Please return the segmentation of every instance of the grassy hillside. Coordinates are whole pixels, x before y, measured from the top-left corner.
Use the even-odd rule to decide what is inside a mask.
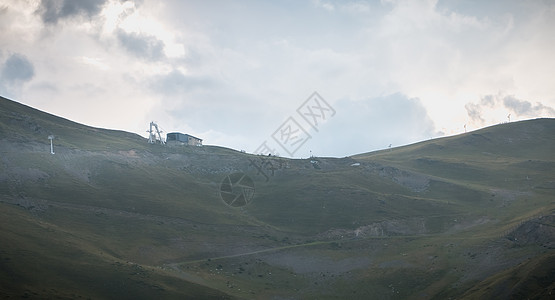
[[[173,147],[147,144],[146,139],[131,133],[88,127],[0,98],[0,241],[0,295],[19,297],[103,298],[280,299],[402,299],[491,298],[491,289],[511,287],[505,297],[547,297],[552,290],[553,272],[543,267],[553,264],[555,233],[555,119],[541,119],[503,124],[456,136],[432,140],[394,149],[341,158],[314,158],[303,160],[256,156],[219,147]],[[246,175],[255,192],[248,206],[230,207],[221,199],[222,182]],[[55,155],[51,155],[48,136],[54,134]],[[235,185],[230,193],[242,191]]]

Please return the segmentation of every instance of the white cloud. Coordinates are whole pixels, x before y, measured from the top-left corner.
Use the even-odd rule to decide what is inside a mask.
[[[76,59],[77,61],[87,65],[89,65],[100,70],[105,71],[109,70],[110,66],[104,62],[103,63],[103,59],[100,58],[83,56]]]
[[[371,9],[371,5],[366,1],[331,1],[313,0],[312,2],[315,7],[324,9],[329,12],[349,13],[352,14],[368,13]]]
[[[314,0],[312,1],[316,7],[320,7],[330,12],[335,10],[335,5],[334,5],[330,2],[323,1],[319,0]]]
[[[134,2],[130,1],[121,2],[117,1],[110,1],[104,8],[100,15],[104,18],[103,31],[103,35],[109,35],[116,31],[120,25],[122,21],[126,19],[126,17],[133,13],[136,9]]]
[[[524,30],[533,36],[547,26],[543,25],[524,29],[530,21],[544,14],[531,5],[529,16],[521,16],[515,7],[512,13],[476,15],[449,9],[448,4],[438,8],[437,1],[397,1],[389,4],[392,8],[381,20],[378,26],[369,31],[369,39],[380,46],[377,54],[380,65],[378,69],[384,71],[383,76],[395,90],[421,99],[437,127],[448,133],[458,133],[461,125],[467,121],[461,113],[469,99],[479,99],[481,95],[495,93],[501,91],[525,97],[535,96],[546,101],[554,98],[546,93],[530,95],[531,83],[539,76],[527,74],[519,78],[524,73],[514,68],[521,62],[529,61],[533,57],[550,65],[554,60],[544,53],[537,56],[531,56],[526,52],[520,50],[524,37],[520,31]],[[537,51],[548,51],[549,47],[532,42]],[[547,89],[548,84],[540,80],[541,88]],[[538,39],[543,42],[550,40],[545,35]],[[551,72],[545,69],[536,74],[548,74]],[[537,64],[525,63],[527,69]]]

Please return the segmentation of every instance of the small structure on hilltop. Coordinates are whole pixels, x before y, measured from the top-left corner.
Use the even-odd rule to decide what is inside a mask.
[[[161,132],[158,127],[158,126],[155,122],[151,122],[150,125],[149,130],[146,131],[149,133],[149,137],[148,141],[150,144],[154,144],[159,143],[163,145],[165,144],[165,141],[162,139]]]
[[[55,154],[53,148],[53,143],[54,135],[49,135],[48,138],[50,141],[50,152],[51,154]]]
[[[175,132],[171,133],[168,133],[166,137],[166,141],[168,145],[187,145],[198,146],[202,146],[202,139],[195,137],[191,135]]]

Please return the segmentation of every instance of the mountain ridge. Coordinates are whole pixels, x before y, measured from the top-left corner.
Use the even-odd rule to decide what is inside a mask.
[[[422,298],[429,299],[451,297],[486,298],[484,290],[510,282],[505,279],[517,273],[527,282],[533,279],[535,262],[551,263],[554,244],[541,240],[520,243],[521,231],[555,237],[552,215],[555,210],[555,140],[555,119],[537,119],[498,125],[460,135],[436,139],[396,148],[339,158],[292,159],[254,155],[214,146],[192,147],[168,147],[148,144],[144,138],[134,134],[85,126],[0,98],[0,210],[3,220],[0,236],[7,246],[0,252],[1,276],[7,287],[0,289],[0,294],[11,295],[111,298],[112,294],[130,290],[139,298],[273,298],[316,299],[340,297],[367,299]],[[239,173],[251,179],[254,195],[249,204],[241,207],[230,207],[222,200],[226,179]],[[532,283],[544,289],[532,295],[547,297],[553,286]],[[54,133],[55,155],[51,155],[47,137]],[[539,220],[548,225],[533,226]],[[67,288],[69,282],[80,288]],[[75,266],[75,272],[64,266]],[[533,263],[523,264],[529,258]]]

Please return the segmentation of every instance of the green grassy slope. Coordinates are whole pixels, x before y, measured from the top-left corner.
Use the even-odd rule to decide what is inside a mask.
[[[256,156],[218,147],[172,147],[148,144],[143,137],[124,132],[88,127],[0,98],[0,237],[1,295],[36,297],[89,298],[200,298],[389,299],[444,299],[448,297],[487,297],[485,290],[494,286],[516,284],[506,278],[517,273],[526,288],[515,288],[513,295],[525,292],[531,287],[550,288],[533,282],[534,274],[543,272],[533,263],[520,267],[525,261],[543,262],[552,258],[555,236],[553,214],[555,207],[555,119],[542,119],[504,124],[457,136],[427,141],[403,147],[344,158],[315,158],[301,160]],[[220,197],[220,186],[226,175],[241,171],[253,180],[256,190],[251,204],[238,208],[228,207]],[[47,136],[54,134],[55,155],[51,155]]]
[[[555,253],[549,253],[524,262],[515,267],[509,269],[493,276],[485,280],[468,291],[463,297],[471,299],[517,298],[524,299],[552,299],[555,292],[555,281],[552,280],[555,276]]]

